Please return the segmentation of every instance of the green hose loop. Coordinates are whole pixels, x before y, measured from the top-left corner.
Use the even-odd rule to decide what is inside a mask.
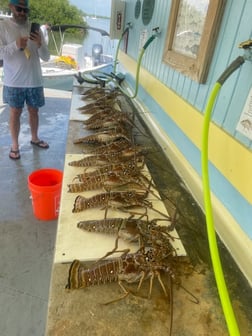
[[[210,253],[212,261],[215,278],[224,314],[229,332],[230,336],[239,336],[240,334],[231,303],[223,274],[223,272],[219,255],[214,225],[210,191],[209,179],[208,166],[208,140],[209,128],[212,110],[216,99],[218,94],[221,87],[220,83],[216,82],[209,97],[205,112],[203,127],[202,140],[202,153],[201,157],[202,171],[202,176],[204,199],[206,220],[209,245]]]
[[[136,77],[135,81],[136,83],[134,92],[131,96],[120,84],[117,84],[121,92],[129,98],[133,99],[137,96],[139,87],[139,81],[140,69],[143,55],[144,55],[146,49],[157,36],[157,34],[154,34],[150,36],[150,37],[146,42],[142,48],[137,62]],[[125,34],[128,32],[130,27],[128,26],[123,32],[118,42],[116,51],[114,64],[113,69],[113,73],[116,74],[116,70],[118,59],[119,52],[121,43]]]

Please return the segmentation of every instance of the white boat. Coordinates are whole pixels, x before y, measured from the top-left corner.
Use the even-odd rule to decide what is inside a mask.
[[[48,62],[41,61],[42,70],[44,81],[44,87],[48,88],[68,90],[72,90],[74,76],[88,72],[101,69],[105,72],[111,72],[113,64],[113,56],[103,54],[103,48],[102,44],[96,43],[93,44],[92,55],[85,55],[83,45],[79,44],[64,44],[64,37],[66,29],[77,29],[92,30],[96,31],[103,36],[109,37],[109,34],[104,30],[94,27],[79,25],[56,25],[51,27],[51,38],[53,39],[57,55],[58,56],[52,55]],[[59,32],[60,38],[60,44],[58,47],[53,32]]]

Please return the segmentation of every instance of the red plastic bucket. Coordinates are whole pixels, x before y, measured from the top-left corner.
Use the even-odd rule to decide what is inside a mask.
[[[59,214],[60,203],[61,189],[62,185],[63,173],[58,170],[46,168],[35,171],[28,176],[28,184],[31,195],[32,203],[33,207],[33,211],[36,218],[42,220],[50,220],[57,219]]]

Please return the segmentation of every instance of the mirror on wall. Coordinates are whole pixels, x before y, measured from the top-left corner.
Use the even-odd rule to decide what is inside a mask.
[[[169,16],[169,20],[165,47],[163,57],[163,61],[178,71],[200,83],[204,83],[206,80],[220,26],[226,2],[225,0],[173,0]]]

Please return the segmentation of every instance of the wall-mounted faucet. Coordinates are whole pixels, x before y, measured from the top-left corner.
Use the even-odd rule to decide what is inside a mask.
[[[243,56],[245,60],[252,61],[252,39],[250,39],[245,41],[244,41],[239,44],[239,48],[245,49],[244,50],[244,56]]]

